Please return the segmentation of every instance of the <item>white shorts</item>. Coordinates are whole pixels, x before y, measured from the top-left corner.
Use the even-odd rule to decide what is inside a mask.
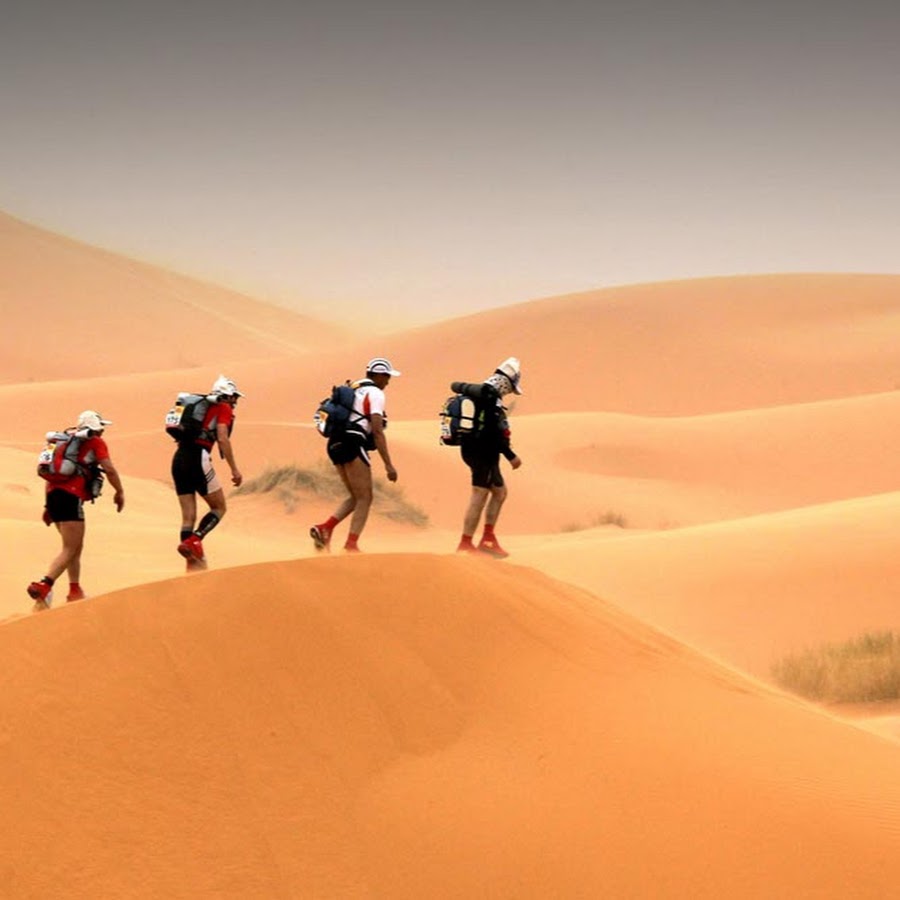
[[[201,459],[202,469],[205,477],[207,488],[206,493],[209,494],[222,489],[222,486],[214,469],[210,452],[204,448],[201,455]]]

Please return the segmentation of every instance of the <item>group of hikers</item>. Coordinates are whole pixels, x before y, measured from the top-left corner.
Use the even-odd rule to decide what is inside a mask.
[[[497,539],[495,528],[508,492],[499,463],[503,455],[516,470],[522,461],[512,449],[505,397],[521,393],[521,368],[518,358],[508,357],[482,382],[452,382],[452,395],[442,412],[441,443],[459,446],[462,459],[470,470],[472,487],[457,552],[503,558],[509,556]],[[206,395],[181,394],[166,419],[166,429],[177,441],[170,472],[182,514],[177,552],[185,559],[188,572],[206,569],[204,539],[218,526],[226,512],[226,493],[213,464],[212,449],[216,446],[230,470],[232,486],[239,487],[243,481],[231,439],[238,400],[244,396],[233,381],[222,374]],[[81,583],[81,561],[85,532],[84,503],[98,496],[105,477],[115,490],[113,501],[119,513],[124,509],[125,491],[103,435],[112,423],[92,409],[79,414],[76,425],[62,432],[48,433],[48,445],[39,458],[38,472],[47,480],[43,522],[57,527],[63,545],[43,577],[27,586],[35,612],[49,608],[55,583],[66,573],[69,581],[67,603],[85,598]],[[370,452],[375,451],[381,459],[389,482],[399,479],[388,448],[385,391],[393,378],[400,375],[387,358],[375,357],[368,362],[363,379],[345,382],[346,408],[331,417],[323,406],[315,421],[327,439],[326,451],[346,490],[346,496],[326,520],[308,529],[316,551],[330,551],[336,527],[349,516],[349,531],[343,545],[344,552],[357,553],[374,497]],[[204,499],[207,509],[198,523],[197,496]],[[483,515],[483,531],[477,546],[473,541]]]

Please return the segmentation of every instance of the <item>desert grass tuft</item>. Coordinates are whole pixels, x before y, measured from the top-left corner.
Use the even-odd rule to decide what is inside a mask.
[[[613,525],[622,529],[627,528],[627,519],[623,514],[612,510],[606,510],[605,512],[597,514],[586,524],[578,522],[570,522],[563,525],[560,530],[565,533],[569,533],[607,525]]]
[[[830,643],[789,655],[776,662],[771,669],[774,680],[782,687],[808,699],[826,703],[869,702],[900,699],[900,634],[892,631],[868,632],[842,643]]]
[[[325,465],[315,467],[301,468],[295,465],[283,466],[266,468],[260,475],[246,481],[232,492],[237,495],[259,493],[307,491],[324,496],[338,496],[342,491],[339,481]]]
[[[289,513],[295,512],[302,494],[311,493],[321,497],[336,499],[345,496],[345,487],[331,465],[323,463],[312,467],[300,467],[293,465],[267,468],[258,476],[247,481],[232,493],[239,495],[272,493],[282,502]],[[376,478],[374,482],[374,497],[373,510],[395,521],[404,522],[419,527],[426,527],[429,521],[426,513],[406,499],[401,488]]]

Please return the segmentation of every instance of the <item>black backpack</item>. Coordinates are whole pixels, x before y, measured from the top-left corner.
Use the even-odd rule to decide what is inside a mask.
[[[373,383],[367,380],[363,380],[354,384],[348,382],[341,385],[332,386],[331,394],[321,401],[313,417],[313,421],[317,429],[322,436],[328,438],[339,435],[352,423],[358,422],[367,417],[354,410],[353,405],[355,400],[356,388]]]
[[[165,416],[165,430],[177,442],[196,440],[201,435],[202,425],[210,404],[209,395],[186,392],[179,392],[174,405]]]
[[[474,400],[460,393],[452,395],[446,399],[440,412],[440,444],[448,446],[459,446],[464,438],[477,433],[483,424],[483,413],[479,413]]]

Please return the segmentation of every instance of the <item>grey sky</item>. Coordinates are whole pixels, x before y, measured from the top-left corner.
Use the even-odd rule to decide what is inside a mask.
[[[0,34],[0,209],[56,231],[330,317],[346,302],[361,310],[377,305],[387,321],[432,319],[534,297],[630,282],[761,271],[897,271],[900,187],[897,168],[900,12],[886,3],[694,2],[372,3],[82,2],[52,4],[38,0],[6,12]]]

